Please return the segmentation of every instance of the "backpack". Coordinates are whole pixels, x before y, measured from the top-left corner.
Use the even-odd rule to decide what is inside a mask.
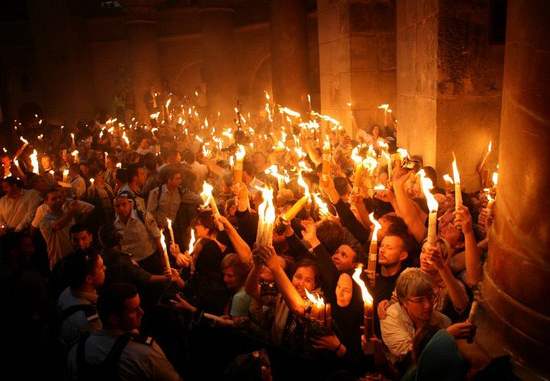
[[[88,334],[84,335],[78,342],[76,351],[77,373],[77,379],[80,381],[93,381],[97,380],[106,381],[113,381],[119,379],[118,370],[118,366],[121,355],[131,338],[131,333],[127,333],[117,338],[113,346],[101,364],[88,364],[85,359],[85,344],[90,335]]]

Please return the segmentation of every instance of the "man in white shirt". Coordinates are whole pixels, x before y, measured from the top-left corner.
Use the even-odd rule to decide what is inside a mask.
[[[82,199],[86,193],[86,182],[80,174],[80,165],[75,163],[71,165],[69,170],[70,182],[72,188],[76,198],[78,199]]]
[[[75,224],[75,217],[84,215],[89,213],[94,209],[93,205],[82,201],[74,200],[65,203],[65,199],[61,191],[57,188],[49,191],[46,195],[45,204],[49,209],[39,224],[40,230],[47,246],[50,269],[52,269],[59,260],[69,254],[73,249],[72,243],[70,237],[70,227]]]
[[[153,189],[149,194],[147,205],[147,212],[151,214],[155,219],[158,225],[163,227],[167,225],[167,219],[170,219],[174,223],[181,200],[181,192],[179,188],[182,182],[182,174],[175,168],[172,167],[165,170],[163,185],[160,186]]]
[[[10,229],[18,232],[29,226],[35,211],[41,201],[39,193],[34,190],[28,190],[22,189],[22,181],[14,177],[8,177],[2,181],[2,190],[6,195],[0,199],[0,233]]]
[[[123,192],[116,197],[114,205],[116,213],[114,224],[117,229],[122,235],[122,239],[120,243],[122,251],[131,254],[133,259],[137,261],[143,268],[153,274],[159,275],[165,273],[165,267],[162,254],[163,250],[160,240],[160,232],[154,219],[150,213],[137,210],[134,205],[134,200],[129,193]]]

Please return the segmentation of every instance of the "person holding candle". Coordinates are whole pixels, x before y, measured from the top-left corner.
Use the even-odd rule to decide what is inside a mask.
[[[381,320],[382,339],[391,353],[391,359],[401,371],[405,370],[411,362],[414,335],[428,325],[446,329],[452,335],[457,339],[467,338],[473,334],[474,326],[470,323],[458,323],[451,325],[450,319],[434,309],[436,296],[434,292],[431,278],[423,271],[417,268],[406,269],[399,277],[396,286],[396,293],[399,302],[391,305],[387,311],[387,316]]]
[[[116,215],[114,222],[115,227],[120,230],[123,238],[121,244],[122,250],[131,254],[136,261],[145,269],[154,274],[163,274],[165,270],[165,265],[162,254],[163,250],[160,240],[160,232],[156,223],[150,213],[144,213],[136,208],[135,201],[130,193],[123,192],[116,196],[114,204]]]
[[[147,204],[147,212],[151,213],[156,222],[159,227],[165,227],[167,219],[174,221],[182,199],[182,192],[179,186],[183,183],[182,174],[176,167],[166,168],[163,174],[162,184],[150,191],[149,194]]]
[[[10,177],[1,180],[2,191],[6,194],[0,198],[0,226],[3,226],[0,232],[0,236],[8,230],[19,232],[28,227],[31,222],[36,209],[41,201],[40,194],[34,190],[22,189],[23,182],[15,177]]]

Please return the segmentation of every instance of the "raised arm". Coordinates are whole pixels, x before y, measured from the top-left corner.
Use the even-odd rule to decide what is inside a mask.
[[[472,218],[468,208],[463,205],[455,212],[455,224],[460,226],[464,235],[465,241],[465,259],[466,275],[465,280],[468,286],[472,287],[481,281],[482,275],[482,270],[481,255],[482,251],[480,247],[478,247],[472,225]]]
[[[393,183],[395,199],[397,206],[398,215],[403,218],[409,229],[419,243],[426,235],[426,228],[424,224],[426,218],[426,214],[420,211],[417,207],[414,201],[410,198],[405,189],[405,183],[412,173],[412,172],[399,168],[394,172],[393,179]]]
[[[224,227],[233,246],[241,262],[250,265],[252,264],[252,252],[249,246],[239,234],[233,225],[229,221],[226,217],[219,215],[215,216],[221,223]]]
[[[288,277],[283,268],[280,261],[277,258],[275,251],[272,247],[265,247],[258,253],[272,272],[276,283],[287,305],[292,312],[298,315],[302,316],[305,314],[306,304]]]

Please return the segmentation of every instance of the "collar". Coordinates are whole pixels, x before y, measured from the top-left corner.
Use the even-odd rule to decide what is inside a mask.
[[[98,296],[97,292],[96,290],[90,291],[79,291],[71,289],[71,292],[74,297],[87,300],[88,301],[93,304],[96,304]]]

